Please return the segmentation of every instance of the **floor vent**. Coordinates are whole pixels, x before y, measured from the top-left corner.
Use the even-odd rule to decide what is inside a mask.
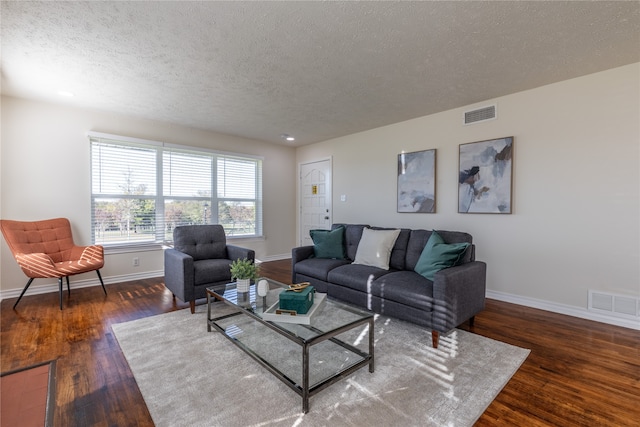
[[[464,123],[465,125],[478,123],[490,120],[496,119],[497,115],[497,108],[496,103],[492,105],[488,106],[464,112]]]
[[[618,295],[597,291],[589,290],[589,310],[602,312],[606,312],[612,315],[627,317],[640,317],[640,298],[637,298],[629,296]]]

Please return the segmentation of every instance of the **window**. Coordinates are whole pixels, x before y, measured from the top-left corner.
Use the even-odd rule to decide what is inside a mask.
[[[261,158],[217,152],[111,135],[90,133],[91,153],[92,223],[93,243],[109,246],[160,244],[172,241],[173,228],[180,225],[201,224],[221,224],[225,229],[227,236],[262,236],[262,210],[261,189],[262,162]]]

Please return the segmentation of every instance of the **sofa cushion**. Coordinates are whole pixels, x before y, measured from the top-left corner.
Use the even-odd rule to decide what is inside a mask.
[[[456,266],[461,260],[470,243],[457,243],[447,244],[441,236],[434,230],[430,236],[414,269],[419,274],[430,280],[434,280],[434,276],[436,272],[446,268]]]
[[[343,259],[312,258],[311,258],[295,263],[294,268],[295,273],[318,279],[326,282],[330,271],[345,264],[350,264],[350,261]]]
[[[333,225],[331,229],[334,229],[341,226],[345,227],[345,243],[347,258],[352,261],[355,259],[356,254],[359,243],[364,229],[369,227],[368,225],[360,224],[342,224],[338,223]]]
[[[389,271],[376,267],[358,264],[350,264],[334,268],[333,270],[329,271],[327,278],[328,282],[343,286],[363,292],[370,293],[371,283],[377,278],[389,273]]]
[[[314,243],[314,256],[317,258],[344,259],[346,255],[344,243],[344,236],[345,228],[341,226],[331,230],[322,230],[318,229],[310,230],[310,236]]]
[[[380,297],[384,301],[392,301],[412,307],[424,310],[431,311],[433,304],[433,282],[413,271],[394,271],[380,277],[373,281],[371,292],[374,296]]]
[[[363,231],[355,257],[354,264],[360,264],[380,268],[385,270],[389,270],[389,261],[393,247],[400,233],[401,229],[383,230],[375,230],[366,228]]]

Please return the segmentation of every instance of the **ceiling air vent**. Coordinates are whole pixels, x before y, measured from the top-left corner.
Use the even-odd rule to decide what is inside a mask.
[[[464,112],[464,123],[465,125],[477,123],[486,121],[496,119],[496,104],[476,109]]]

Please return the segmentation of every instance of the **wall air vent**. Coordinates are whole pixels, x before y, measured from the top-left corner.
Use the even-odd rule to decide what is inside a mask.
[[[493,104],[488,106],[464,112],[464,123],[465,125],[478,123],[496,119],[497,115],[497,105]]]
[[[640,317],[640,299],[635,297],[618,295],[597,291],[589,290],[589,310],[604,312],[606,312],[612,315],[627,317]]]

